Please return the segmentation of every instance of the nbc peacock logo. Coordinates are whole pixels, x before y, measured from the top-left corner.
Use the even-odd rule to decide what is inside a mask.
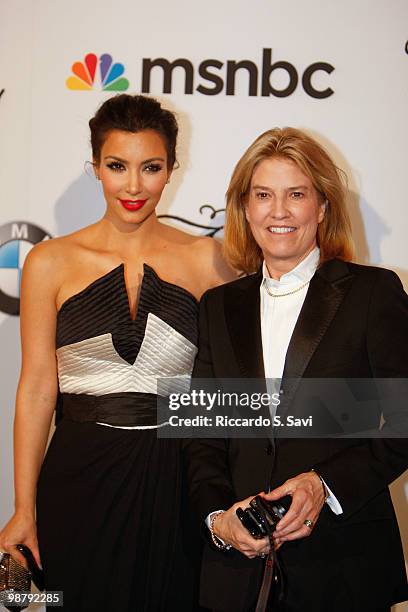
[[[85,57],[83,62],[80,61],[74,62],[71,68],[73,75],[67,78],[66,83],[67,88],[71,90],[92,90],[100,87],[103,91],[126,91],[129,87],[129,81],[121,75],[123,75],[126,67],[121,63],[114,63],[111,55],[106,53],[102,54],[99,58],[94,53],[88,53]],[[99,72],[97,69],[99,63]]]

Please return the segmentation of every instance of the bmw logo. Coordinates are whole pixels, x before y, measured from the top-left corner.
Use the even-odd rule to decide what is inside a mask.
[[[26,256],[33,246],[52,237],[46,231],[39,227],[23,221],[14,221],[0,226],[0,311],[10,315],[19,315],[20,307],[20,289],[21,273]]]

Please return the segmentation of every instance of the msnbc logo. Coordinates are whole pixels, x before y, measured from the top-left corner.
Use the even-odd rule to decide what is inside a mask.
[[[98,58],[95,54],[90,53],[85,56],[83,63],[78,61],[73,64],[71,69],[74,76],[68,77],[66,81],[67,88],[73,90],[90,90],[94,89],[95,78],[97,73],[97,67],[99,62],[100,83],[101,89],[105,91],[126,91],[129,87],[129,81],[122,77],[125,69],[123,64],[119,63],[113,63],[111,55],[105,53]]]

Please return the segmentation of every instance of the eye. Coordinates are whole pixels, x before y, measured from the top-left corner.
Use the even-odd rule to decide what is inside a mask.
[[[113,161],[107,164],[108,169],[109,167],[112,171],[117,172],[121,172],[125,170],[125,169],[124,165],[120,162],[116,161]]]
[[[300,191],[295,191],[291,193],[291,197],[294,199],[300,199],[304,197],[304,193]]]
[[[259,191],[261,192],[256,192],[255,195],[256,198],[262,200],[267,198],[269,194],[267,192]]]
[[[149,173],[156,173],[162,170],[163,166],[161,164],[153,163],[148,163],[143,169],[143,170],[148,172]]]

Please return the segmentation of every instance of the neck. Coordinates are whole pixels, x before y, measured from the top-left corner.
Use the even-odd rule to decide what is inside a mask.
[[[146,247],[152,244],[160,229],[160,224],[154,212],[140,224],[122,223],[116,219],[109,218],[108,216],[103,217],[99,223],[99,227],[101,232],[101,238],[105,250],[117,253],[126,259],[128,253],[133,258],[137,252],[146,251]]]
[[[309,249],[296,260],[290,259],[291,260],[286,260],[282,258],[272,258],[268,253],[264,253],[264,257],[267,269],[269,274],[272,279],[279,281],[282,276],[290,272],[300,264],[313,250],[317,246],[314,243]]]

